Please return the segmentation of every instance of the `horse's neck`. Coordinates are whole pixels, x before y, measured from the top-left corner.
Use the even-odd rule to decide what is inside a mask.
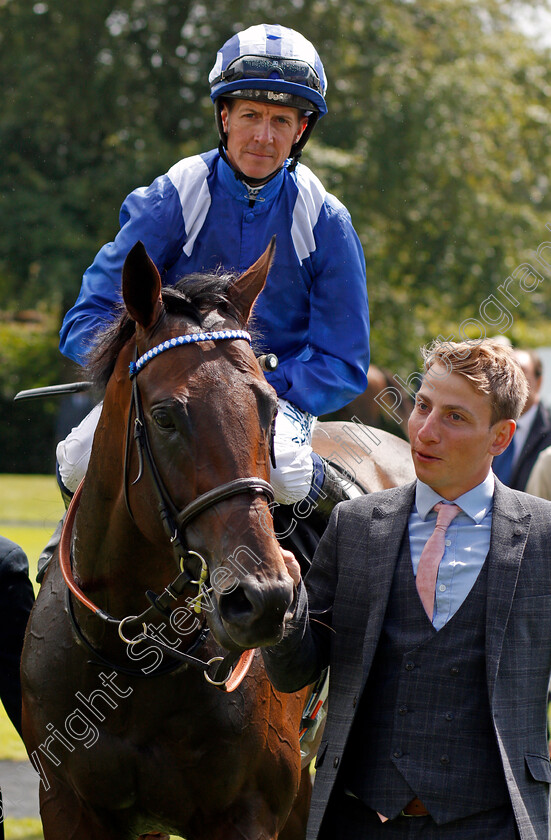
[[[119,567],[127,564],[139,566],[138,560],[142,550],[139,545],[137,528],[123,509],[124,501],[121,506],[119,485],[113,483],[105,484],[102,476],[97,474],[91,465],[86,477],[81,500],[75,519],[73,546],[73,560],[76,573],[89,586],[94,586],[107,576],[116,575]],[[116,499],[111,498],[115,486],[117,486]]]
[[[125,438],[128,409],[127,401],[106,399],[96,433],[91,456],[75,521],[73,545],[73,559],[75,575],[89,596],[98,598],[100,606],[107,611],[125,611],[136,607],[136,600],[141,604],[146,589],[164,586],[175,573],[176,567],[170,548],[159,532],[159,540],[148,541],[127,508],[124,485],[131,482],[137,469],[135,464],[130,478],[125,477]]]

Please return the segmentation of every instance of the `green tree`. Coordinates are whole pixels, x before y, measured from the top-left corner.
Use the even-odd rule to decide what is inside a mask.
[[[0,0],[0,158],[0,291],[5,309],[25,309],[41,301],[60,315],[76,299],[82,273],[100,246],[117,232],[119,204],[130,189],[148,183],[180,157],[213,147],[217,141],[206,79],[217,49],[235,31],[262,20],[298,28],[316,44],[327,68],[329,115],[319,124],[303,158],[350,209],[366,255],[373,327],[372,354],[374,362],[402,374],[418,365],[418,345],[436,335],[456,335],[466,318],[480,317],[480,306],[546,237],[545,223],[551,221],[548,173],[551,168],[550,55],[519,31],[512,17],[518,6],[507,0],[289,0],[219,0],[211,5],[194,0],[25,0]],[[509,333],[516,342],[551,343],[549,274],[515,309]]]
[[[330,31],[320,28],[323,50],[330,58],[337,92],[331,100],[332,114],[323,133],[323,145],[314,145],[311,154],[329,183],[346,198],[366,252],[373,330],[373,360],[398,371],[418,363],[418,344],[439,334],[458,336],[461,323],[468,317],[480,318],[479,307],[545,237],[551,199],[548,187],[551,144],[551,117],[548,106],[551,83],[549,57],[519,32],[510,16],[512,3],[434,0],[372,3],[360,15],[357,3],[343,1]],[[541,321],[549,315],[550,292],[544,285],[536,294],[525,297],[515,315],[512,337],[525,335],[522,318]]]

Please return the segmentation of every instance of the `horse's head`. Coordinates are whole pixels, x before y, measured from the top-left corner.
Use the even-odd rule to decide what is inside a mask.
[[[277,404],[275,393],[266,381],[244,331],[255,300],[264,286],[273,255],[274,243],[249,270],[239,277],[203,276],[183,280],[172,290],[161,290],[160,275],[140,242],[129,253],[123,269],[123,297],[126,310],[135,325],[135,336],[118,358],[112,380],[128,379],[129,349],[134,348],[138,359],[132,368],[134,384],[132,416],[138,415],[139,444],[129,446],[126,488],[129,508],[142,537],[152,546],[165,545],[167,557],[172,550],[156,508],[164,503],[175,538],[183,543],[184,566],[201,573],[201,556],[207,565],[211,590],[201,602],[218,643],[231,650],[271,644],[280,638],[293,593],[272,528],[270,512],[269,461],[270,437]],[[166,564],[173,576],[174,562]]]

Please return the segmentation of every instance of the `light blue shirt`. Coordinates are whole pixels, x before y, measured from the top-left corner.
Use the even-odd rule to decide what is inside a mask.
[[[444,554],[439,569],[436,586],[435,606],[432,623],[437,630],[441,629],[460,607],[472,588],[484,563],[489,550],[493,509],[494,477],[491,469],[485,481],[453,501],[462,509],[447,529]],[[416,490],[415,501],[408,523],[410,547],[414,575],[416,575],[423,547],[433,531],[437,513],[432,508],[440,501],[447,502],[427,485],[418,480]]]

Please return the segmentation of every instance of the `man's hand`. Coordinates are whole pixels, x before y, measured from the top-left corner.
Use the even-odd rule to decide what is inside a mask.
[[[287,570],[295,585],[298,586],[301,578],[301,573],[299,564],[292,552],[284,549],[280,546],[281,553],[286,566]]]

